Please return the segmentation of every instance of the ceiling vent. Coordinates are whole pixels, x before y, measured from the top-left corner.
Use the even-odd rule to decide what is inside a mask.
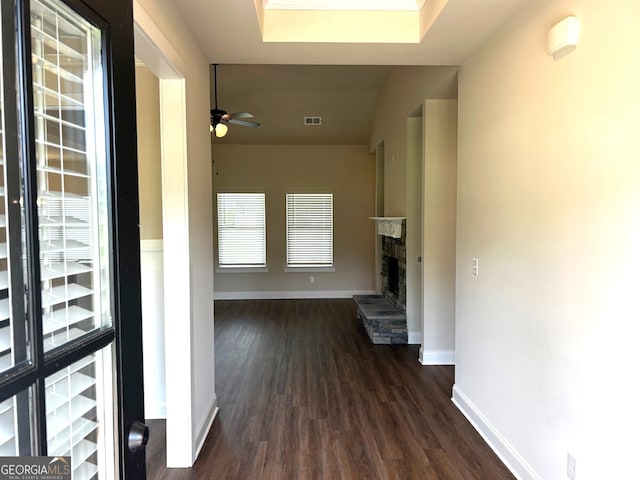
[[[318,126],[322,124],[322,117],[304,117],[304,125],[314,126]]]

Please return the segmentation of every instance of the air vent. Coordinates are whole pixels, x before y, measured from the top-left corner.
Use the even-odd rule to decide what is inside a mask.
[[[322,123],[322,117],[304,117],[304,125],[315,126],[321,125]]]

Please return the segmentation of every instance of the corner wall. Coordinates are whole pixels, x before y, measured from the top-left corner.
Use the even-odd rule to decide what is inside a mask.
[[[434,364],[453,363],[453,271],[454,226],[446,221],[440,229],[441,210],[447,210],[455,215],[455,178],[445,169],[437,166],[431,179],[435,188],[426,204],[422,193],[426,185],[423,178],[431,168],[425,162],[435,165],[446,163],[449,154],[436,143],[426,144],[431,135],[446,132],[449,145],[455,135],[455,126],[448,121],[443,109],[427,102],[450,101],[455,103],[457,96],[457,67],[393,67],[378,103],[369,148],[384,145],[384,183],[384,216],[406,216],[407,256],[407,302],[406,309],[410,343],[423,343],[428,338],[428,352],[422,349],[420,362]],[[438,285],[446,295],[444,299],[425,304],[423,285]],[[440,252],[446,255],[444,259],[433,256],[434,264],[426,265],[424,259],[428,241],[429,252]],[[443,278],[438,277],[443,271],[437,266],[448,262],[450,272]],[[423,217],[429,218],[433,227],[427,232],[423,232]],[[449,187],[446,194],[438,186],[441,180]],[[429,309],[429,315],[439,315],[438,318],[426,318],[425,309]],[[449,305],[448,310],[443,307],[446,301]],[[437,216],[432,218],[432,207]],[[451,160],[455,164],[455,154]]]
[[[373,152],[377,146],[384,142],[384,216],[407,216],[407,118],[414,116],[415,112],[421,108],[425,99],[457,99],[457,67],[393,67],[377,106],[368,149]]]
[[[423,365],[455,364],[455,282],[456,260],[456,207],[457,185],[457,112],[458,102],[454,100],[425,100],[423,110],[424,164],[421,178],[422,186],[422,273],[422,288],[421,295],[423,307],[422,330],[420,360]]]
[[[576,479],[630,478],[637,475],[637,435],[640,425],[638,410],[640,350],[638,346],[640,309],[637,274],[640,270],[640,149],[638,138],[638,107],[640,103],[639,2],[616,0],[606,2],[546,0],[532,3],[464,64],[460,72],[456,336],[457,353],[455,399],[521,479],[566,480],[567,452],[576,457]],[[550,26],[571,13],[579,16],[581,28],[577,50],[555,61],[546,52],[546,36]],[[471,276],[470,258],[479,257],[479,276]]]

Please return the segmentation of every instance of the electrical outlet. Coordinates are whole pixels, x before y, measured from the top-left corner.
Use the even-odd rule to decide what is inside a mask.
[[[314,276],[310,276],[309,279],[309,283],[313,284],[314,282],[315,284],[315,278]]]
[[[572,480],[576,480],[576,461],[574,457],[569,453],[567,453],[567,477]]]

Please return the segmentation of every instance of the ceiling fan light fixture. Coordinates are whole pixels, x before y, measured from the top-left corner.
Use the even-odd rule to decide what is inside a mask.
[[[224,137],[227,134],[228,130],[228,126],[221,122],[216,124],[214,128],[216,137],[220,138]]]
[[[214,89],[213,91],[215,107],[210,110],[210,132],[215,132],[216,137],[221,138],[227,134],[228,128],[227,123],[235,124],[250,127],[259,127],[261,123],[245,120],[249,118],[253,118],[253,114],[247,112],[229,113],[226,111],[218,108],[217,77],[217,64],[214,64]]]

